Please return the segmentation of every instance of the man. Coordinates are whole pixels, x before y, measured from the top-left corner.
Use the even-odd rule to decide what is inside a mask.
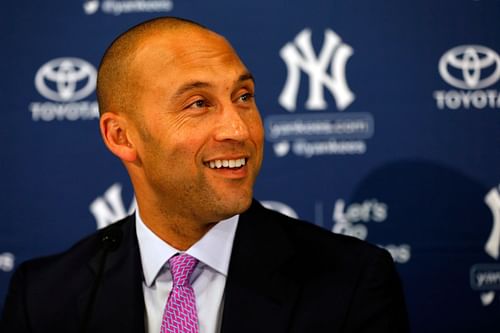
[[[82,241],[64,254],[32,261],[21,266],[13,277],[3,316],[4,331],[9,332],[355,332],[407,332],[408,326],[400,282],[390,256],[384,251],[355,239],[330,233],[308,223],[297,221],[266,209],[252,199],[252,188],[261,165],[263,154],[263,128],[254,98],[255,84],[252,76],[230,45],[223,37],[193,22],[169,17],[144,22],[128,31],[115,40],[104,56],[98,73],[98,96],[101,114],[100,126],[105,145],[125,164],[135,191],[138,208],[135,214]]]

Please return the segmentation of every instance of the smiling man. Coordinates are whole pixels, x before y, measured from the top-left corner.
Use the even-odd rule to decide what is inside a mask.
[[[197,241],[217,222],[244,211],[250,206],[252,199],[252,187],[262,162],[263,130],[259,113],[254,100],[254,80],[225,38],[195,24],[169,19],[149,22],[119,38],[107,52],[101,64],[98,82],[98,94],[101,107],[101,131],[108,148],[124,162],[134,187],[141,216],[151,230],[162,239],[178,249],[185,250]],[[117,94],[117,85],[130,93],[129,99]],[[119,58],[130,49],[134,49],[125,59]]]
[[[136,193],[138,209],[134,214],[83,240],[65,253],[28,262],[20,266],[13,277],[2,319],[2,332],[239,332],[407,332],[408,325],[401,285],[392,260],[387,252],[353,238],[333,234],[308,223],[295,220],[266,209],[253,199],[253,186],[262,162],[263,152],[263,127],[254,97],[255,81],[226,39],[196,23],[178,18],[164,17],[141,23],[116,39],[104,55],[98,74],[98,96],[101,114],[100,127],[105,144],[125,165]]]

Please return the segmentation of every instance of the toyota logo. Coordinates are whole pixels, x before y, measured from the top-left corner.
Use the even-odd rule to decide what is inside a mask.
[[[97,74],[95,68],[89,63],[84,60],[77,58],[58,58],[48,62],[41,67],[36,74],[35,79],[35,85],[39,93],[48,99],[58,102],[73,102],[85,98],[95,90]]]
[[[463,45],[454,48],[445,53],[441,58],[439,62],[439,71],[444,81],[455,87],[462,89],[481,89],[492,85],[497,82],[500,77],[500,57],[496,52],[486,47],[477,45]]]

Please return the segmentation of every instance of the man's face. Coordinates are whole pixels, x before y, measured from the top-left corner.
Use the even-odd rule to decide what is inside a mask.
[[[187,218],[206,223],[214,222],[244,211],[251,203],[253,185],[261,165],[263,152],[263,130],[260,116],[254,100],[254,83],[251,75],[225,40],[214,34],[196,29],[189,33],[185,31],[174,38],[170,32],[168,38],[158,34],[145,41],[140,47],[134,62],[136,82],[136,119],[138,162],[142,172],[141,190],[146,194],[144,200],[151,200],[168,214],[182,218]]]

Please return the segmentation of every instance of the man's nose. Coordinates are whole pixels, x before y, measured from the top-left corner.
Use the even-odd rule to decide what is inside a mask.
[[[218,141],[232,140],[235,141],[243,141],[249,139],[249,128],[247,122],[246,122],[244,113],[250,110],[241,110],[233,106],[229,106],[231,107],[226,107],[220,112],[218,121],[218,125],[216,129],[215,135],[215,139]]]

